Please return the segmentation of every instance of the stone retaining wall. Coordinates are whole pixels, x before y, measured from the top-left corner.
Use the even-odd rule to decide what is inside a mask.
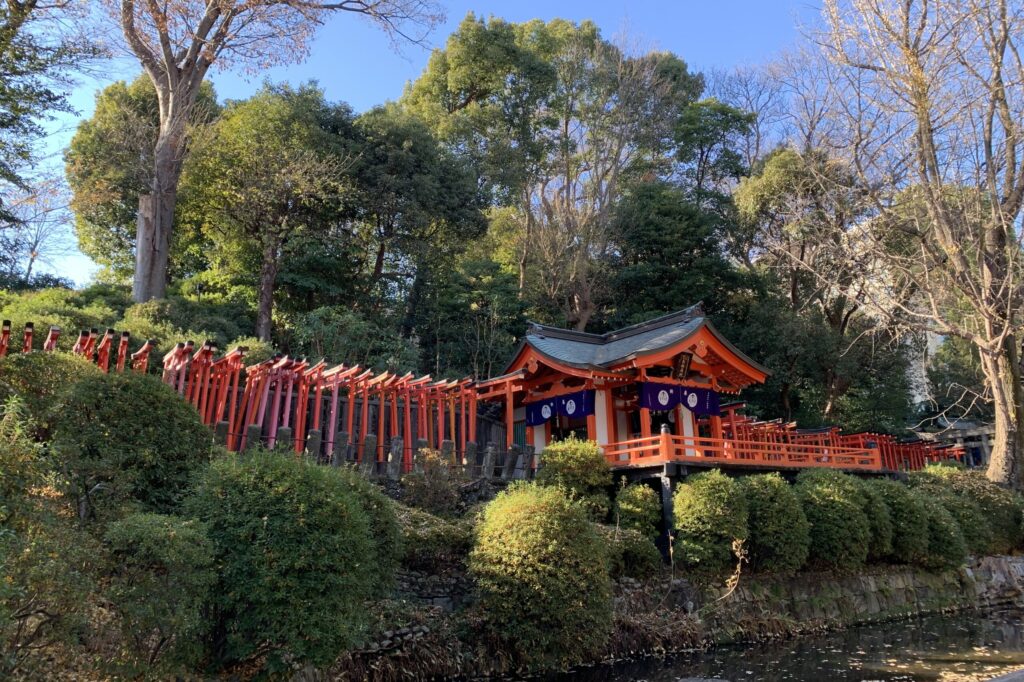
[[[402,570],[396,574],[396,597],[442,608],[445,612],[451,612],[469,602],[472,584],[464,571],[448,571],[442,574],[432,574],[420,571]]]
[[[705,628],[717,643],[747,636],[742,625],[769,622],[784,626],[787,620],[792,631],[850,626],[959,609],[1022,603],[1024,595],[1024,557],[996,557],[979,558],[963,569],[938,573],[930,573],[909,568],[886,567],[856,575],[802,574],[790,578],[754,577],[743,580],[734,592],[714,591],[705,595],[704,608],[699,609]]]

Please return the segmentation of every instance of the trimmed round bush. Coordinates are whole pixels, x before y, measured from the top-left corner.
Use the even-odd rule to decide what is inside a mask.
[[[538,484],[544,486],[557,486],[566,489],[574,497],[581,500],[591,519],[597,521],[604,521],[607,517],[610,506],[608,488],[612,482],[610,466],[596,442],[577,439],[574,435],[566,439],[546,446],[541,456],[541,466],[537,473],[536,479]]]
[[[249,456],[226,456],[211,463],[184,507],[190,515],[205,523],[215,551],[218,574],[209,609],[211,631],[207,641],[209,659],[217,666],[227,666],[263,657],[266,673],[280,674],[292,664],[326,665],[347,649],[362,642],[369,616],[364,602],[373,594],[376,581],[389,580],[377,564],[370,523],[350,482],[337,470],[279,454],[257,451]]]
[[[967,555],[967,546],[961,530],[953,517],[940,501],[917,490],[911,490],[912,495],[919,498],[926,515],[927,529],[927,550],[920,564],[926,568],[938,570],[952,568],[962,565]]]
[[[83,516],[128,502],[140,505],[142,511],[173,512],[187,491],[194,475],[209,459],[212,447],[212,432],[203,425],[196,410],[157,378],[127,372],[86,376],[64,393],[52,415],[53,445]]]
[[[544,668],[567,667],[590,659],[602,650],[610,634],[612,623],[611,593],[603,541],[578,504],[572,502],[561,488],[519,484],[510,487],[485,507],[468,565],[479,595],[479,607],[493,641],[519,665]]]
[[[378,570],[377,579],[374,583],[374,595],[379,596],[387,594],[393,585],[394,574],[403,557],[403,531],[396,515],[394,502],[384,494],[381,488],[368,480],[354,467],[345,467],[334,470],[355,495],[367,517],[374,545],[373,562]]]
[[[85,359],[69,353],[57,352],[34,352],[29,354],[13,353],[0,359],[0,402],[13,395],[20,396],[35,425],[36,436],[43,440],[49,440],[54,404],[58,396],[84,378],[102,374],[96,366]]]
[[[104,539],[110,555],[113,570],[107,595],[114,610],[119,615],[122,634],[135,674],[160,670],[168,672],[186,669],[197,662],[203,650],[199,644],[205,628],[202,611],[216,578],[212,545],[201,522],[165,515],[144,513],[130,515],[107,526]]]
[[[864,565],[868,555],[870,540],[870,525],[863,508],[864,504],[859,485],[848,476],[837,472],[818,470],[805,470],[798,475],[795,489],[810,526],[810,548],[808,562],[816,567],[843,571],[854,570]]]
[[[882,496],[889,508],[893,524],[893,537],[891,559],[900,563],[921,563],[925,561],[928,551],[928,523],[927,514],[920,496],[915,494],[907,485],[895,481],[883,479],[876,479],[869,482]]]
[[[633,483],[620,488],[617,492],[615,502],[618,523],[622,528],[635,530],[648,538],[653,539],[658,536],[658,529],[662,513],[660,494],[650,486],[639,483]]]
[[[798,496],[791,485],[777,473],[742,477],[739,481],[748,506],[748,560],[753,570],[761,572],[791,573],[800,569],[806,562],[809,554],[810,527]]]
[[[893,531],[892,513],[882,493],[867,480],[858,479],[863,499],[863,509],[868,520],[870,537],[868,557],[869,561],[880,562],[886,561],[891,555],[893,548]]]
[[[976,501],[966,495],[956,492],[950,484],[942,478],[926,474],[929,467],[923,472],[913,472],[909,478],[912,488],[937,501],[950,513],[960,528],[966,544],[967,551],[971,554],[980,555],[990,553],[994,544],[994,534],[987,515]]]
[[[595,524],[605,543],[609,574],[614,578],[627,577],[637,579],[644,579],[658,574],[663,566],[662,556],[650,538],[635,530]]]
[[[990,541],[983,553],[996,554],[1011,552],[1022,543],[1022,521],[1024,521],[1024,499],[1018,494],[989,481],[982,472],[965,470],[953,467],[932,465],[913,475],[911,479],[916,486],[927,483],[944,486],[959,496],[969,499],[976,503],[983,512],[990,529]]]
[[[737,482],[716,469],[689,477],[685,482],[679,485],[674,497],[674,511],[676,528],[675,555],[681,557],[685,564],[698,572],[713,575],[729,572],[734,569],[736,558],[733,551],[733,543],[738,540],[746,540],[748,536],[748,518],[746,501],[741,488]]]

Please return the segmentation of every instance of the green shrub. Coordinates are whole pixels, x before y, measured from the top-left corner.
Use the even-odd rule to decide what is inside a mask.
[[[1009,553],[1021,544],[1022,536],[1022,521],[1024,521],[1024,501],[1019,494],[1002,487],[988,480],[982,472],[965,470],[947,466],[937,466],[931,465],[921,472],[915,473],[911,478],[914,485],[930,484],[944,486],[956,494],[974,502],[983,510],[989,526],[991,538],[988,547],[982,552],[990,554]]]
[[[199,344],[208,339],[212,340],[221,348],[225,348],[230,340],[242,337],[243,328],[249,329],[252,322],[246,312],[237,306],[211,302],[200,302],[178,296],[134,304],[125,310],[122,318],[116,325],[118,329],[128,330],[136,340],[154,339],[161,353],[175,343],[191,339]]]
[[[91,599],[104,555],[93,537],[68,520],[67,511],[51,487],[41,448],[32,438],[34,427],[21,401],[13,399],[5,403],[0,418],[0,582],[0,678],[11,679],[16,671],[28,679],[51,679],[53,671],[52,646],[76,643],[89,625]],[[17,614],[33,614],[26,620]]]
[[[864,501],[863,508],[869,523],[870,537],[868,559],[875,562],[884,562],[891,556],[893,549],[893,539],[894,531],[891,511],[884,497],[878,489],[867,480],[857,480],[861,485],[861,491]]]
[[[731,571],[735,565],[736,558],[733,552],[733,543],[737,540],[746,540],[748,536],[748,517],[746,500],[738,483],[717,469],[690,477],[678,487],[674,497],[674,511],[677,534],[675,544],[675,555],[682,558],[685,564],[698,571],[713,575]]]
[[[396,515],[393,501],[385,495],[381,488],[365,478],[355,467],[343,467],[336,470],[341,478],[356,496],[368,520],[374,547],[372,560],[378,570],[377,579],[374,584],[374,595],[379,596],[387,593],[393,585],[394,573],[401,561],[403,554],[403,532]]]
[[[156,378],[128,372],[86,376],[62,395],[53,417],[53,446],[58,455],[81,515],[112,509],[125,502],[139,503],[144,511],[173,512],[187,490],[195,472],[209,459],[213,434],[201,422],[195,409]]]
[[[637,530],[594,524],[605,544],[609,573],[612,578],[628,577],[638,579],[644,579],[658,574],[663,567],[662,556],[650,538]]]
[[[402,499],[407,504],[434,514],[445,516],[455,514],[460,500],[458,475],[448,463],[444,461],[440,452],[434,449],[424,448],[419,451],[419,470],[402,476]]]
[[[956,492],[945,479],[914,471],[910,476],[910,485],[916,490],[940,503],[952,516],[961,530],[969,553],[977,555],[987,554],[993,551],[994,539],[993,531],[987,515],[979,503],[967,495]]]
[[[49,440],[54,404],[59,396],[83,378],[97,376],[102,373],[95,365],[83,358],[69,353],[57,352],[47,353],[35,352],[30,354],[14,353],[0,359],[0,401],[15,394],[21,397],[35,425],[37,437],[42,440]]]
[[[254,337],[245,336],[234,339],[226,344],[224,348],[227,352],[237,347],[243,347],[247,349],[245,355],[245,364],[249,366],[257,364],[271,358],[276,354],[276,350],[270,342],[264,341]]]
[[[659,493],[649,486],[641,483],[635,483],[624,486],[617,491],[615,502],[618,524],[623,528],[635,530],[651,540],[657,537],[662,514],[662,507]]]
[[[611,481],[610,468],[599,446],[593,441],[578,440],[574,435],[564,440],[549,444],[543,451],[541,460],[542,465],[537,475],[538,484],[561,486],[571,491],[583,493],[610,485]]]
[[[827,486],[843,497],[859,504],[868,522],[869,533],[868,560],[883,561],[891,554],[893,531],[891,515],[883,497],[864,479],[832,469],[810,469],[800,473],[801,480],[814,480],[817,484]]]
[[[12,320],[12,336],[16,337],[12,345],[20,348],[21,333],[25,323],[34,322],[36,332],[33,338],[33,347],[37,350],[41,349],[51,325],[61,327],[61,348],[70,349],[81,330],[95,328],[101,331],[111,326],[117,317],[117,311],[97,299],[89,300],[80,292],[56,287],[17,294],[0,302],[0,319]]]
[[[325,357],[352,365],[357,364],[382,370],[403,371],[417,366],[419,359],[418,349],[412,341],[400,334],[394,334],[387,320],[377,315],[363,313],[348,305],[333,305],[320,307],[297,316],[294,325],[294,348],[310,357]]]
[[[402,545],[404,549],[402,565],[411,569],[441,574],[447,568],[462,566],[467,559],[473,543],[473,527],[469,521],[444,519],[422,510],[396,504],[396,511],[402,534]]]
[[[742,477],[739,481],[748,506],[748,526],[749,536],[747,544],[748,560],[753,570],[761,572],[791,573],[800,569],[809,557],[810,527],[798,497],[792,486],[777,473]]]
[[[928,549],[928,522],[927,513],[919,495],[915,495],[907,485],[892,480],[876,479],[869,482],[881,493],[890,510],[893,524],[893,547],[891,558],[898,563],[921,563],[926,560]]]
[[[818,470],[805,470],[798,475],[795,490],[799,498],[810,527],[810,540],[809,563],[817,567],[839,570],[853,570],[862,566],[867,559],[870,542],[870,523],[863,509],[864,501],[859,484],[848,476],[837,472]]]
[[[563,667],[586,661],[601,651],[609,636],[612,624],[610,585],[601,538],[579,505],[572,502],[561,488],[519,484],[510,487],[486,507],[470,557],[470,572],[476,583],[480,610],[487,623],[489,637],[519,665],[543,667]]]
[[[565,488],[574,497],[581,500],[591,519],[597,521],[604,521],[607,517],[610,506],[608,491],[612,479],[609,465],[600,447],[593,441],[578,440],[574,435],[566,439],[547,445],[541,456],[541,465],[536,478],[538,484],[544,486],[557,486]]]
[[[213,549],[201,523],[172,516],[145,513],[130,515],[107,526],[105,542],[110,553],[112,572],[107,596],[115,611],[119,614],[123,642],[136,673],[158,670],[172,671],[186,669],[197,662],[201,653],[200,638],[204,633],[202,611],[216,578],[213,563]]]
[[[938,570],[957,567],[963,564],[967,554],[967,546],[961,530],[953,517],[940,501],[917,490],[911,490],[912,495],[919,498],[926,514],[927,530],[927,550],[920,563],[924,567]]]
[[[296,458],[260,451],[249,455],[225,457],[211,462],[185,508],[190,515],[205,523],[216,554],[218,581],[211,595],[209,655],[216,664],[227,665],[264,656],[267,671],[282,673],[290,660],[298,664],[324,665],[362,640],[368,617],[364,602],[374,593],[374,582],[389,579],[377,565],[370,524],[350,481],[335,468],[317,466]]]
[[[24,400],[18,395],[6,399],[0,409],[0,451],[0,523],[10,531],[20,530],[23,515],[31,505],[30,501],[32,488],[45,483],[45,468],[42,457],[42,448],[32,437],[35,425],[25,406]]]

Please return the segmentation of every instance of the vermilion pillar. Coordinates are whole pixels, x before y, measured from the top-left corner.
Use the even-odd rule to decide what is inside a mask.
[[[510,383],[506,383],[505,395],[506,399],[505,404],[505,417],[507,433],[506,436],[506,447],[510,449],[514,442],[514,408],[512,387]]]

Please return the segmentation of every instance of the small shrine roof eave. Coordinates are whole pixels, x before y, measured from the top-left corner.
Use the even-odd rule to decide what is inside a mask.
[[[603,334],[594,334],[556,328],[533,323],[519,344],[505,373],[524,367],[527,348],[552,367],[560,366],[605,375],[622,375],[623,364],[634,366],[646,357],[664,354],[667,350],[685,343],[704,329],[740,364],[745,364],[752,372],[737,367],[755,383],[763,382],[772,372],[747,356],[724,337],[704,315],[703,307],[699,303],[689,308],[642,323]]]

